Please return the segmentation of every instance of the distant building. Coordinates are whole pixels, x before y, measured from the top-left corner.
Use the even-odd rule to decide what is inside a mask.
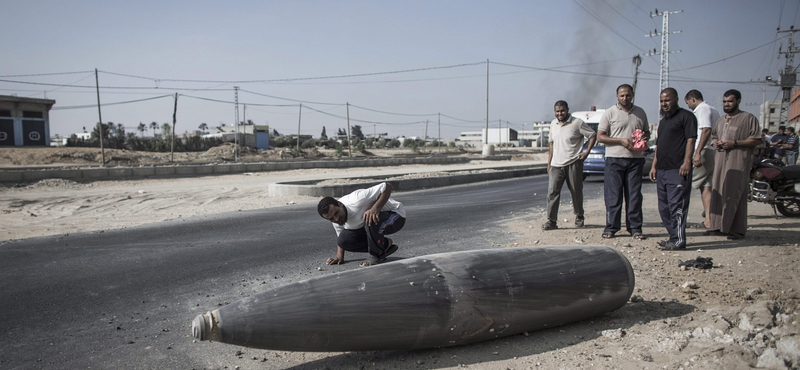
[[[50,146],[49,112],[56,100],[26,98],[0,95],[0,146]]]
[[[239,145],[244,146],[253,147],[257,147],[256,134],[256,126],[251,124],[240,124],[238,127],[238,139],[237,136],[237,126],[233,125],[231,126],[215,126],[218,132],[214,133],[204,134],[201,136],[204,138],[217,138],[225,142],[234,142],[238,141]]]
[[[548,145],[550,125],[550,122],[544,121],[539,122],[534,122],[530,124],[531,128],[518,131],[518,138],[521,146],[526,147],[545,147]],[[527,124],[523,126],[527,128]]]
[[[786,110],[781,117],[780,113],[781,109],[781,101],[776,100],[774,101],[767,101],[761,105],[760,110],[759,121],[764,129],[765,127],[770,133],[774,133],[778,131],[778,128],[782,122],[785,124],[790,113]]]
[[[488,144],[506,144],[514,146],[518,146],[518,134],[517,130],[506,128],[489,128],[487,137],[488,139]],[[480,131],[466,132],[462,132],[457,140],[463,143],[468,144],[473,146],[480,147],[485,143],[484,136],[486,129]]]
[[[789,115],[788,120],[789,124],[797,128],[800,124],[800,88],[795,88],[791,94],[789,108]]]

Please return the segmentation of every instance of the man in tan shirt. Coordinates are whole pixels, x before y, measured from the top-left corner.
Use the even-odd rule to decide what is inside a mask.
[[[572,196],[573,208],[575,215],[575,227],[584,227],[583,192],[583,182],[582,175],[584,162],[595,143],[596,133],[583,121],[570,115],[567,101],[560,100],[555,103],[554,110],[556,119],[551,122],[549,140],[548,175],[549,173],[547,214],[548,220],[542,227],[543,230],[557,229],[558,212],[561,190],[565,181]],[[581,151],[585,139],[589,139],[586,151]]]
[[[643,222],[641,185],[645,160],[642,153],[634,149],[634,142],[632,135],[637,129],[643,132],[644,139],[648,140],[650,136],[649,125],[646,114],[643,109],[633,104],[634,91],[632,87],[626,83],[618,87],[616,92],[618,103],[605,111],[599,122],[597,140],[606,146],[604,174],[604,197],[606,209],[606,223],[602,237],[607,239],[615,237],[616,233],[621,230],[621,216],[623,208],[623,200],[625,201],[626,229],[636,240],[645,239],[642,229]]]

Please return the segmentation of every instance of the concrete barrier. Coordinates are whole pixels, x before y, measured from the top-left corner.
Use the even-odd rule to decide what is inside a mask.
[[[151,178],[186,177],[251,172],[275,171],[316,168],[386,167],[407,164],[445,164],[468,163],[470,158],[462,157],[428,156],[430,157],[415,157],[360,159],[305,160],[255,163],[186,164],[174,165],[91,167],[72,168],[46,167],[37,167],[6,169],[0,169],[0,182],[28,182],[51,178],[58,178],[78,181],[119,180],[135,178]]]
[[[449,176],[394,180],[389,180],[395,191],[407,191],[456,185],[479,182],[513,178],[537,175],[546,173],[546,165],[542,164],[520,168],[502,169],[490,172],[474,173],[468,173],[476,170],[451,171]],[[283,196],[300,195],[320,197],[328,196],[339,197],[350,193],[355,190],[367,188],[383,182],[388,178],[400,176],[395,174],[383,177],[384,178],[374,176],[358,178],[353,178],[361,181],[365,179],[374,180],[349,184],[325,185],[317,185],[321,180],[299,181],[269,184],[269,196]]]

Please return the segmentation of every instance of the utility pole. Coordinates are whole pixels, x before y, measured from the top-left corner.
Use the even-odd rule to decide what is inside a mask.
[[[762,129],[769,129],[769,121],[770,117],[769,113],[769,109],[766,105],[766,91],[767,83],[772,81],[772,77],[767,75],[764,81],[764,85],[762,97],[761,114],[759,118],[761,119]]]
[[[633,83],[632,87],[633,87],[634,98],[635,100],[635,96],[637,84],[638,79],[639,67],[641,64],[642,60],[641,56],[638,54],[634,56],[632,61],[634,65],[635,70],[634,73]]]
[[[680,50],[676,51],[669,51],[669,34],[683,32],[680,31],[669,32],[669,15],[683,12],[682,10],[678,11],[673,11],[659,12],[656,8],[654,13],[650,13],[651,18],[662,16],[662,31],[659,33],[657,29],[643,36],[650,37],[661,36],[661,50],[660,52],[655,49],[650,53],[646,54],[647,56],[660,54],[660,75],[659,92],[669,86],[669,54],[680,52]]]
[[[176,91],[174,99],[173,121],[172,129],[171,142],[171,151],[170,162],[174,162],[174,144],[175,134],[176,118],[177,108],[178,94]]]
[[[796,69],[794,66],[794,54],[800,52],[800,49],[796,49],[793,39],[794,33],[797,32],[792,25],[789,30],[782,30],[778,29],[777,34],[789,33],[788,43],[786,52],[779,49],[779,54],[785,55],[786,61],[785,67],[780,73],[780,82],[779,82],[782,92],[781,108],[779,115],[779,122],[784,125],[788,124],[789,115],[787,111],[789,107],[789,103],[791,98],[791,91],[796,83]],[[784,123],[784,113],[786,112],[786,118]]]
[[[98,125],[98,130],[100,143],[101,153],[101,166],[104,167],[106,162],[105,163],[105,159],[103,137],[104,136],[101,112],[100,96],[99,91],[99,84],[98,71],[99,70],[95,69],[96,84],[96,88],[98,111],[99,120]]]
[[[349,106],[349,102],[346,103],[347,123],[347,132],[348,150],[348,154],[349,158],[352,158],[351,142],[350,127]]]
[[[488,138],[489,116],[489,59],[487,59],[486,64],[486,106],[485,125],[484,142],[484,146],[488,146]]]
[[[426,119],[425,126],[425,128],[423,140],[423,147],[426,146],[427,142],[427,141],[428,133],[427,135],[428,129],[428,125],[429,121],[430,120]]]
[[[438,129],[438,135],[437,133],[438,139],[438,145],[439,153],[441,153],[442,140],[441,137],[441,130],[440,113],[437,113],[438,117],[437,119]]]
[[[297,139],[296,150],[298,156],[300,153],[300,137],[301,123],[302,107],[302,103],[300,103],[299,107],[298,122],[298,126]]]
[[[235,162],[238,162],[238,131],[239,121],[238,98],[238,93],[239,87],[234,85],[235,95],[235,130],[234,141],[235,145],[234,152],[234,158]]]

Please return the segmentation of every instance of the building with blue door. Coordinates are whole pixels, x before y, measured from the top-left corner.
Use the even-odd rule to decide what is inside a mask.
[[[0,147],[7,146],[50,146],[49,112],[56,100],[15,97],[0,95]]]

